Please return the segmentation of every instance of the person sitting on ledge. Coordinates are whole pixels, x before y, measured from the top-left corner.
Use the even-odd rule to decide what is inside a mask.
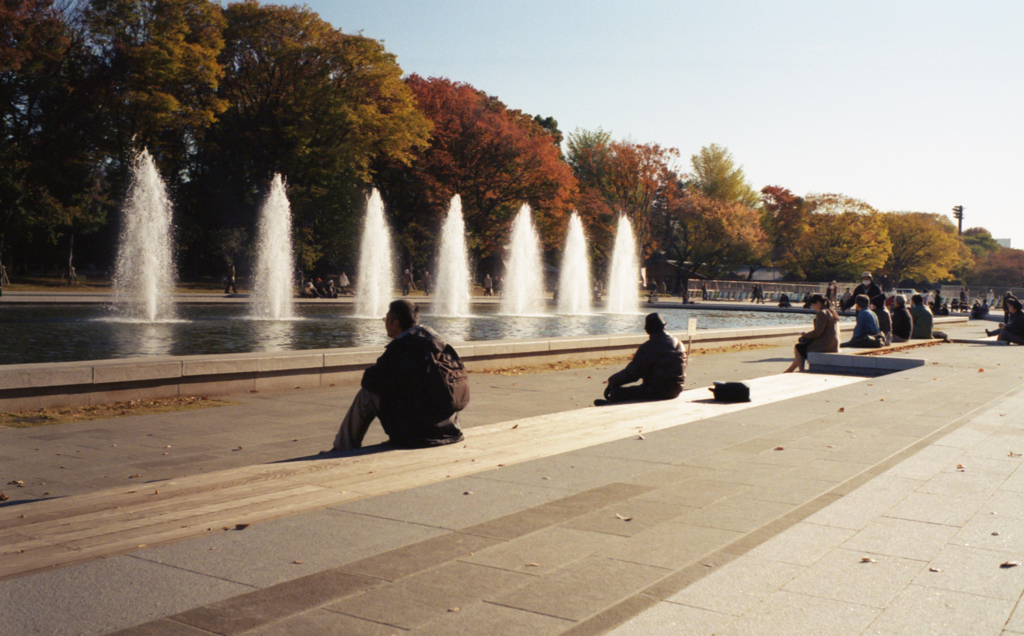
[[[812,331],[802,333],[794,350],[794,361],[784,373],[790,373],[798,370],[802,372],[809,352],[837,353],[839,349],[838,315],[833,308],[830,300],[820,294],[813,294],[809,300],[810,308],[815,309],[814,327]]]
[[[658,313],[650,313],[645,320],[645,330],[649,336],[648,341],[641,345],[626,368],[610,377],[605,392],[605,399],[594,400],[595,407],[617,403],[654,401],[674,399],[682,392],[685,379],[686,353],[679,341],[665,331],[665,322]],[[635,386],[623,386],[641,380],[642,384]]]
[[[871,299],[871,303],[870,307],[878,320],[880,333],[884,339],[884,345],[889,346],[892,342],[893,330],[892,325],[891,316],[885,304],[886,298],[883,294]]]
[[[1022,302],[1013,296],[1006,301],[1009,312],[1009,316],[1006,323],[1000,323],[1000,328],[992,331],[986,330],[986,334],[990,336],[997,336],[997,340],[1020,345],[1024,345],[1024,313],[1022,313]]]
[[[869,307],[869,297],[860,293],[854,300],[854,306],[857,312],[855,329],[851,340],[840,346],[844,348],[877,348],[884,345],[884,340],[880,335],[880,328],[877,316]]]
[[[894,298],[894,308],[891,316],[892,336],[892,342],[900,343],[910,341],[913,330],[913,318],[906,306],[906,298],[901,294],[897,294]]]
[[[779,299],[778,304],[778,308],[790,308],[792,305],[789,297],[787,293],[782,293]]]
[[[389,437],[388,444],[402,448],[421,448],[460,442],[464,438],[458,426],[458,411],[468,403],[468,385],[464,386],[463,404],[453,406],[453,399],[458,393],[455,387],[449,386],[444,374],[437,374],[437,358],[444,355],[454,358],[461,370],[461,362],[451,347],[434,331],[418,324],[419,308],[408,300],[396,300],[390,304],[384,323],[387,335],[392,339],[374,365],[364,371],[360,389],[342,423],[331,450],[321,451],[320,455],[359,448],[373,419],[378,418]],[[465,383],[464,370],[461,377]],[[441,378],[445,381],[432,381]]]
[[[912,340],[939,338],[948,342],[948,336],[943,332],[933,330],[934,321],[932,312],[925,303],[922,294],[915,294],[911,300],[912,305],[910,312],[913,319],[913,323]]]

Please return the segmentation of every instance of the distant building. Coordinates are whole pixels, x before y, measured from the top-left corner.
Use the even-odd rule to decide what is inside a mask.
[[[766,267],[757,269],[750,280],[758,282],[777,282],[785,278],[789,271],[777,268]],[[750,267],[742,267],[736,269],[733,273],[735,277],[741,280],[747,280],[749,275]]]
[[[1011,248],[1011,238],[1005,238],[1003,239],[992,239],[1002,247],[1007,248]]]

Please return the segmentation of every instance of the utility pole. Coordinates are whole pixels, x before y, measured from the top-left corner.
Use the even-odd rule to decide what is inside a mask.
[[[960,236],[962,236],[963,214],[963,205],[959,205],[952,208],[953,212],[953,216],[958,220],[958,232]]]

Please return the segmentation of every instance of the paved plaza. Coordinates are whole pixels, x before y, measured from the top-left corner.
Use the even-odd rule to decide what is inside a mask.
[[[261,635],[518,634],[1024,634],[1024,611],[1015,609],[1024,590],[1022,526],[1024,519],[1024,377],[1019,348],[953,343],[897,354],[927,359],[925,367],[874,378],[822,377],[771,379],[788,362],[788,347],[693,357],[683,400],[701,419],[675,420],[683,405],[659,411],[618,407],[622,421],[602,425],[587,407],[611,370],[594,368],[523,375],[472,374],[473,403],[466,413],[467,444],[480,447],[480,467],[426,477],[447,460],[438,450],[369,454],[318,462],[327,471],[362,466],[386,474],[398,462],[414,462],[391,492],[284,515],[236,530],[230,523],[189,539],[117,548],[70,565],[6,575],[0,582],[1,634]],[[115,504],[126,488],[211,487],[217,478],[275,467],[288,477],[257,482],[266,498],[304,478],[295,465],[327,445],[354,389],[334,388],[231,397],[232,406],[32,429],[0,429],[0,474],[25,486],[2,486],[13,497],[0,511],[0,559],[13,563],[36,542],[63,537],[52,549],[71,555],[102,542],[103,519],[126,518]],[[728,410],[707,402],[700,388],[717,379],[750,379],[778,394],[759,393],[751,406]],[[517,456],[524,445],[507,443],[513,425],[529,435],[530,461],[484,466],[485,457]],[[356,493],[377,476],[346,474],[335,491]],[[61,510],[94,524],[86,546]],[[952,336],[977,335],[979,326],[951,328]],[[58,499],[12,505],[44,494]],[[293,498],[268,500],[287,509]],[[33,525],[32,514],[53,517]],[[784,393],[803,383],[797,398]],[[174,518],[174,503],[159,513]],[[383,439],[375,426],[370,445]]]

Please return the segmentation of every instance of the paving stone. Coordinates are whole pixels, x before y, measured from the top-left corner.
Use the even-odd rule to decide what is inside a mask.
[[[621,501],[642,495],[653,490],[652,487],[621,483],[612,483],[590,489],[551,502],[549,505],[583,511],[591,511]]]
[[[989,514],[983,509],[955,534],[949,543],[1006,553],[1024,554],[1024,526],[1019,518],[1015,518],[1011,515],[1006,516]]]
[[[651,609],[628,621],[612,631],[607,636],[678,636],[682,634],[689,636],[712,636],[733,620],[733,616],[688,606],[662,602]]]
[[[505,594],[492,596],[485,599],[497,604],[570,620],[580,620],[606,607],[667,575],[669,571],[663,568],[653,567],[598,557],[589,557],[562,568],[548,576],[539,578],[519,589]]]
[[[680,515],[678,519],[680,523],[724,529],[744,533],[752,531],[793,509],[792,504],[752,499],[748,498],[749,492],[744,492],[743,496],[729,497],[695,510]]]
[[[625,483],[656,488],[664,488],[683,481],[697,477],[705,477],[714,472],[712,469],[685,465],[671,465],[667,466],[661,466],[650,471],[633,476],[621,481]]]
[[[381,580],[336,570],[328,570],[287,582],[200,607],[172,616],[174,620],[226,636],[242,633],[306,611],[334,600],[358,593],[381,584]]]
[[[694,526],[678,523],[666,523],[641,532],[624,543],[601,551],[600,555],[619,560],[640,564],[665,568],[678,569],[709,553],[713,552],[742,537],[743,533],[715,528]]]
[[[673,603],[677,603],[737,616],[747,611],[803,571],[803,567],[778,562],[759,559],[755,557],[740,558],[730,563],[666,600]]]
[[[4,636],[22,636],[29,634],[88,636],[107,633],[131,626],[141,624],[198,606],[248,592],[253,588],[195,573],[121,556],[48,571],[36,575],[0,581],[0,605],[3,609],[0,632]]]
[[[457,533],[449,533],[442,535],[342,566],[346,571],[391,581],[426,570],[497,544],[497,540],[479,536]]]
[[[190,540],[133,552],[132,556],[259,587],[265,587],[368,557],[445,534],[444,530],[338,511],[326,510],[252,525],[243,532],[217,532]]]
[[[871,464],[845,461],[838,461],[830,459],[814,460],[802,465],[792,467],[787,476],[792,478],[827,481],[837,483],[843,482],[856,476],[871,468]]]
[[[688,480],[682,481],[664,488],[660,488],[639,496],[638,500],[661,502],[685,507],[696,508],[704,507],[729,496],[739,494],[749,490],[749,486],[739,483],[722,482],[699,477]]]
[[[593,456],[577,453],[567,453],[528,462],[499,468],[477,474],[478,478],[578,491],[590,490],[598,486],[620,481],[659,468],[661,463]]]
[[[932,559],[953,537],[957,532],[956,527],[885,517],[881,517],[872,522],[862,530],[841,545],[845,549],[868,553],[906,558],[926,561]]]
[[[1001,563],[1012,560],[1020,560],[1020,554],[993,551],[957,545],[948,545],[928,565],[941,571],[932,573],[927,567],[915,579],[913,583],[930,587],[1016,601],[1024,590],[1024,567],[1000,568]]]
[[[541,530],[532,534],[487,548],[460,559],[465,562],[529,574],[542,576],[568,564],[609,548],[621,545],[625,540],[620,537],[604,533],[599,533],[556,526]]]
[[[454,530],[488,521],[528,507],[536,506],[569,495],[572,491],[493,480],[468,477],[436,483],[426,486],[346,503],[333,509]]]
[[[875,636],[903,636],[909,634],[940,634],[944,636],[997,636],[1002,633],[1002,628],[1013,608],[1013,603],[974,595],[913,585],[910,585],[889,605],[863,634]]]
[[[835,487],[833,482],[796,477],[786,475],[772,480],[768,480],[743,493],[743,497],[748,499],[796,505],[802,504],[821,495]]]
[[[747,552],[750,557],[805,566],[811,565],[854,534],[854,530],[805,522],[801,522]]]
[[[884,608],[925,566],[927,562],[895,557],[875,556],[875,563],[865,563],[860,560],[867,555],[857,551],[838,548],[823,557],[804,572],[783,587],[787,591],[879,608]]]
[[[925,482],[921,480],[910,479],[882,474],[872,478],[868,481],[849,492],[845,496],[857,499],[873,499],[880,502],[884,502],[894,505],[914,491]]]
[[[999,489],[982,505],[978,512],[978,515],[991,515],[993,512],[997,516],[1013,519],[1024,520],[1024,493],[1020,492]]]
[[[943,495],[949,497],[977,498],[986,499],[1005,481],[1005,476],[987,476],[968,473],[965,467],[965,472],[941,472],[930,479],[918,488],[916,492]]]
[[[209,636],[209,632],[165,618],[124,629],[108,635],[109,636]],[[0,634],[4,633],[2,627],[0,627]]]
[[[415,630],[416,636],[465,636],[469,634],[485,634],[489,636],[543,636],[560,634],[573,625],[572,621],[488,603],[475,603],[457,612],[448,612]]]
[[[962,451],[958,448],[945,446],[928,446],[894,467],[888,470],[885,474],[893,476],[925,481],[933,477],[952,461],[962,455]]]
[[[353,616],[406,629],[412,628],[439,617],[456,607],[458,611],[472,603],[517,589],[536,581],[536,577],[509,571],[460,562],[454,562],[398,581],[330,605],[327,609]]]
[[[709,472],[701,477],[706,480],[756,486],[775,479],[780,479],[792,474],[794,467],[789,466],[748,462]]]
[[[461,529],[461,533],[507,541],[547,528],[585,513],[585,509],[569,508],[548,504],[531,508],[486,522]]]
[[[646,529],[677,517],[695,509],[658,502],[631,499],[620,502],[566,522],[566,527],[627,537],[633,536]]]
[[[406,631],[390,626],[320,609],[297,615],[247,633],[246,636],[396,636]]]
[[[859,636],[880,611],[871,607],[782,591],[771,594],[766,601],[736,620],[723,630],[715,636],[795,636]]]
[[[884,514],[889,517],[954,526],[963,526],[972,518],[984,501],[984,498],[973,498],[953,497],[946,495],[914,492],[887,510]]]

